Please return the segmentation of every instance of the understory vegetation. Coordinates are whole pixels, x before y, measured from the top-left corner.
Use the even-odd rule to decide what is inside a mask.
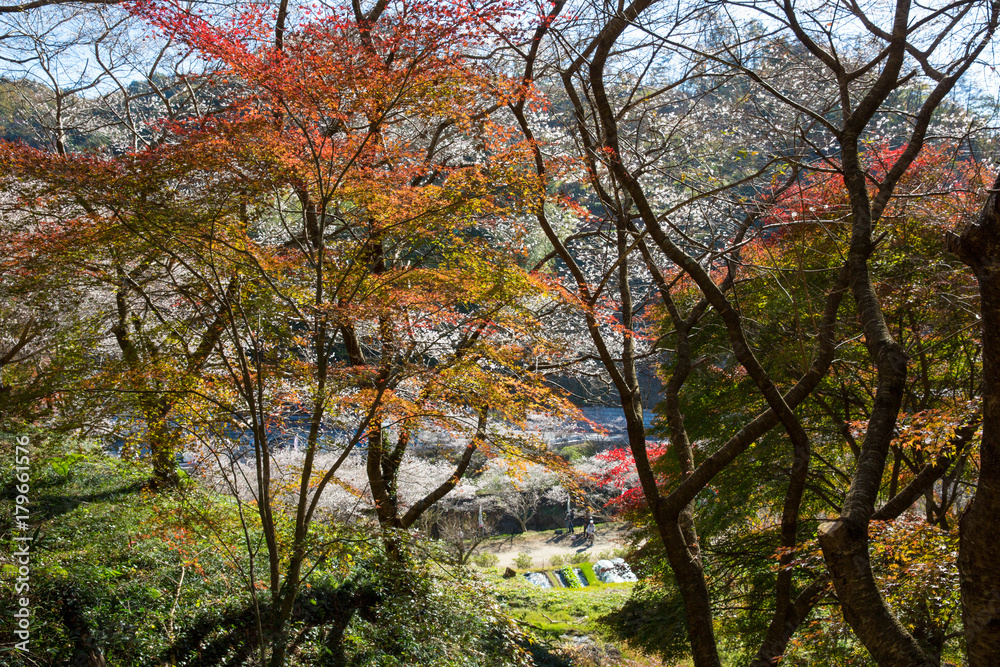
[[[107,665],[232,665],[250,663],[260,641],[256,603],[267,616],[267,602],[246,593],[247,576],[267,566],[265,558],[249,563],[238,549],[246,536],[233,499],[188,483],[170,494],[153,494],[145,489],[151,469],[93,453],[76,461],[62,475],[47,461],[33,470],[33,519],[39,527],[34,544],[30,594],[34,610],[31,649],[22,664],[66,665],[98,649]],[[525,584],[504,582],[494,568],[492,574],[452,564],[438,545],[419,540],[407,545],[411,557],[401,564],[387,559],[382,542],[368,530],[319,527],[317,538],[327,546],[323,560],[315,563],[293,614],[290,664],[369,665],[528,665],[531,652],[544,657],[559,641],[549,628],[535,636],[531,622],[519,623],[517,604],[529,605]],[[597,603],[581,602],[584,617],[614,609],[603,599]],[[1,574],[5,587],[13,584],[18,567],[5,563]],[[5,664],[21,664],[7,646],[0,656]],[[13,615],[12,599],[5,598],[3,613],[7,620]],[[260,541],[259,527],[248,526],[250,539]],[[589,630],[592,624],[561,625]],[[9,494],[5,493],[5,510],[10,508]],[[564,664],[552,656],[550,664]]]

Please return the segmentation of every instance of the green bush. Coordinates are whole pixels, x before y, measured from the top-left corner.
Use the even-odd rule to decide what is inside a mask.
[[[483,568],[491,568],[496,567],[499,561],[499,557],[495,554],[488,552],[482,552],[484,553],[477,554],[472,557],[472,562],[477,566]]]
[[[529,667],[530,655],[521,647],[528,644],[525,635],[497,600],[496,593],[475,574],[461,580],[436,578],[433,569],[416,562],[402,567],[385,562],[373,567],[366,575],[366,584],[378,593],[379,602],[365,613],[354,614],[344,632],[342,661],[331,653],[324,653],[322,645],[316,655],[303,655],[304,660],[297,664],[341,664],[371,667],[422,667],[426,665],[440,665],[450,667]]]
[[[560,571],[566,584],[571,588],[581,588],[582,584],[573,569],[570,565],[565,565]]]
[[[557,554],[551,557],[550,561],[551,567],[561,567],[563,563],[563,557]]]
[[[612,560],[620,557],[624,557],[625,550],[620,548],[615,548],[613,549],[607,549],[597,553],[596,558],[597,561],[602,560]]]
[[[587,441],[582,443],[568,446],[563,448],[559,451],[559,455],[571,462],[587,457],[592,456],[597,453],[597,449],[592,442]]]
[[[569,555],[566,559],[568,563],[575,564],[581,564],[590,561],[590,554],[586,552],[580,552]]]
[[[531,555],[521,552],[523,553],[518,553],[514,560],[514,563],[517,569],[525,570],[532,566],[533,559]]]
[[[109,667],[161,664],[191,627],[219,628],[221,618],[245,607],[249,600],[231,584],[233,573],[223,555],[180,518],[180,502],[174,494],[152,495],[142,490],[150,472],[147,466],[128,463],[94,454],[71,453],[39,460],[32,477],[33,515],[44,527],[36,537],[31,588],[33,606],[32,651],[48,657],[47,665],[70,664],[73,654],[72,630],[66,626],[64,610],[95,636]],[[212,511],[210,499],[199,499],[201,509]],[[237,535],[224,534],[225,539],[237,540]],[[231,523],[238,526],[238,517],[233,515]],[[205,634],[206,643],[215,637]]]
[[[79,453],[70,453],[63,456],[54,458],[49,461],[51,467],[54,472],[66,481],[69,480],[71,468],[80,461],[86,460],[86,455]]]

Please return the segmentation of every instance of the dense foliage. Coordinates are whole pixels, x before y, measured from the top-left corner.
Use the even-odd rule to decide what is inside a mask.
[[[33,646],[30,656],[14,645],[9,655],[43,664],[471,665],[598,664],[628,660],[688,661],[696,667],[748,664],[990,665],[1000,651],[1000,542],[994,540],[1000,497],[1000,212],[990,68],[983,65],[1000,22],[996,0],[914,3],[636,0],[632,3],[388,0],[347,5],[140,0],[124,3],[42,1],[0,9],[0,401],[5,545],[32,540]],[[569,588],[547,597],[489,573],[499,560],[483,548],[497,529],[563,528],[599,512],[630,526],[629,560],[644,581],[614,595],[583,584],[567,555],[548,561]],[[17,556],[3,554],[4,586],[18,580]],[[521,569],[546,560],[523,552],[514,562]],[[30,527],[15,516],[31,506]]]

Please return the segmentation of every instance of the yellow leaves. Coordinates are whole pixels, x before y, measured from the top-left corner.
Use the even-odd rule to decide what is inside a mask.
[[[893,522],[872,522],[871,529],[873,566],[881,587],[885,592],[887,601],[901,612],[903,621],[912,628],[914,624],[930,622],[944,628],[954,621],[959,604],[957,566],[958,535],[957,526],[948,532],[929,525],[921,519],[904,517]],[[920,619],[921,613],[927,617]]]
[[[897,421],[897,434],[893,444],[905,450],[921,452],[932,457],[943,454],[958,430],[977,409],[974,401],[958,401],[953,404],[938,408],[934,408],[911,414],[901,414]]]

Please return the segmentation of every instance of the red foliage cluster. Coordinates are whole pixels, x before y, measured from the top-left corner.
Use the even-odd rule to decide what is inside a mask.
[[[621,490],[621,494],[611,500],[604,506],[618,514],[625,514],[646,508],[646,500],[638,481],[635,459],[630,449],[623,447],[605,451],[595,456],[599,460],[613,465],[597,476],[600,484]],[[668,450],[668,444],[654,441],[646,442],[646,452],[651,464],[656,462]],[[662,476],[658,476],[658,483],[663,481]]]
[[[922,206],[920,197],[934,203],[936,224],[951,228],[961,218],[961,212],[967,209],[966,199],[975,197],[984,184],[975,163],[962,156],[958,146],[947,144],[925,146],[897,186],[896,192],[917,200],[901,198],[892,200],[882,217],[890,219],[907,215],[910,209]],[[769,224],[783,225],[786,233],[789,225],[820,220],[827,222],[846,221],[852,212],[842,174],[822,171],[803,178],[781,195],[772,210]],[[903,147],[893,148],[886,142],[870,145],[862,157],[873,190],[885,179],[887,171],[903,151]]]

